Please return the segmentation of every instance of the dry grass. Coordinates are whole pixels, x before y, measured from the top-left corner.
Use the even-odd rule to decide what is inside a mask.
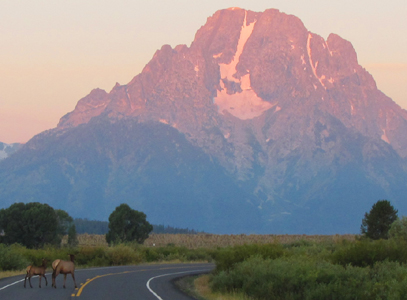
[[[155,246],[158,247],[170,245],[181,246],[185,247],[189,249],[223,247],[257,243],[255,244],[278,243],[289,243],[304,240],[304,241],[317,242],[331,241],[338,242],[342,240],[354,241],[357,235],[271,235],[261,235],[255,234],[247,235],[243,234],[237,235],[196,234],[150,234],[149,238],[144,242],[144,246],[151,247]],[[105,239],[105,235],[83,234],[78,235],[79,246],[104,247],[108,246]],[[61,243],[64,244],[68,241],[66,235]]]
[[[107,247],[108,245],[105,238],[105,235],[89,234],[78,234],[77,236],[80,248],[81,246],[100,247]],[[63,237],[62,241],[62,245],[67,244],[68,239],[67,235]]]
[[[177,246],[183,246],[190,249],[203,248],[211,248],[232,246],[248,244],[289,243],[302,240],[314,242],[318,242],[331,241],[338,242],[343,240],[354,241],[357,235],[258,235],[254,234],[248,235],[240,234],[242,235],[226,235],[204,234],[197,234],[193,235],[183,234],[151,234],[144,244],[146,246],[166,246],[170,244]]]
[[[10,277],[18,275],[25,275],[26,273],[25,269],[20,271],[0,271],[0,279],[3,278]]]

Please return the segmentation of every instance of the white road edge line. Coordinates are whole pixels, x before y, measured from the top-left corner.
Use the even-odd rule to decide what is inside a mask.
[[[21,282],[25,280],[25,278],[14,282],[2,287],[0,287],[0,290],[2,290],[14,285]],[[44,275],[52,275],[52,273],[47,273]],[[36,275],[30,278],[35,278],[39,276],[37,275]]]
[[[147,281],[146,286],[148,289],[157,299],[162,300],[164,299],[162,298],[150,288],[150,282],[154,279],[167,276],[186,273],[191,273],[205,271],[209,271],[209,269],[201,269],[199,270],[191,270],[187,271],[179,272],[164,274],[157,276],[151,278]]]
[[[14,285],[23,281],[24,281],[24,279],[20,279],[22,280],[19,280],[15,282],[12,283],[0,288],[0,290],[2,290]]]

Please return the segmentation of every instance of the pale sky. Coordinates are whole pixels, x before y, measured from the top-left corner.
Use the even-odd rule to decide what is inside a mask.
[[[358,55],[359,63],[373,75],[380,90],[390,97],[403,108],[407,110],[407,0],[376,1],[360,0],[329,1],[325,0],[292,1],[254,0],[169,0],[140,1],[120,0],[0,0],[0,141],[8,143],[27,141],[36,134],[55,127],[62,116],[73,110],[78,100],[85,96],[94,88],[102,88],[109,92],[117,82],[125,85],[138,74],[162,45],[168,44],[174,47],[179,44],[190,45],[197,30],[205,24],[207,18],[220,9],[231,7],[239,7],[259,12],[271,7],[299,17],[309,31],[320,35],[326,39],[330,33],[335,33],[352,43]]]

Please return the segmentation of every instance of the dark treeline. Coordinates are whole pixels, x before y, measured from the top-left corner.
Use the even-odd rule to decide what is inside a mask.
[[[173,227],[169,226],[159,225],[153,225],[153,233],[166,234],[196,234],[200,232],[194,231],[196,230],[185,228],[187,229]]]
[[[108,226],[109,222],[105,221],[89,220],[88,219],[76,218],[74,222],[76,228],[76,232],[79,234],[89,233],[87,234],[106,234],[108,231]],[[194,230],[186,228],[186,229],[162,225],[153,225],[153,233],[168,234],[195,234],[200,233]]]
[[[110,224],[106,221],[89,220],[87,219],[76,218],[75,217],[74,222],[76,229],[77,234],[82,234],[86,233],[91,234],[106,234],[108,231],[108,224]]]

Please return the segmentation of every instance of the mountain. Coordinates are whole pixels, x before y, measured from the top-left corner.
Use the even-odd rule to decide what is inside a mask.
[[[9,156],[18,150],[22,145],[23,144],[17,143],[8,144],[0,142],[0,160],[7,158]]]
[[[388,199],[402,213],[407,211],[405,197],[407,190],[407,112],[378,90],[372,76],[358,63],[356,53],[350,42],[332,33],[326,40],[306,29],[300,19],[274,9],[256,12],[233,8],[216,12],[198,31],[191,45],[163,46],[139,74],[126,85],[116,84],[110,92],[96,89],[80,100],[74,110],[62,117],[57,127],[33,138],[16,154],[0,163],[0,193],[5,207],[16,201],[42,201],[64,209],[77,218],[106,219],[117,204],[124,202],[146,213],[150,222],[219,233],[306,233],[311,234],[358,233],[364,213],[379,199]]]

